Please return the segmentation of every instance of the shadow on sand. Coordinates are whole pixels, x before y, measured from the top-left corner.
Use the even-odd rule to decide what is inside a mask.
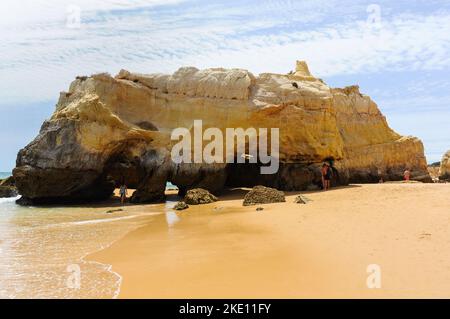
[[[95,202],[86,202],[64,205],[64,207],[81,208],[96,208],[115,209],[148,205],[160,205],[169,202],[176,202],[182,200],[182,197],[178,196],[175,190],[166,191],[166,201],[158,203],[143,203],[135,204],[128,201],[122,205],[118,196],[113,196],[106,200]],[[245,196],[252,188],[232,188],[226,189],[218,196],[220,201],[243,200]],[[285,196],[291,196],[303,194],[304,195],[322,192],[324,190],[315,190],[311,191],[291,191],[289,192],[285,191]],[[328,192],[338,191],[342,189],[355,188],[361,187],[361,185],[357,185],[351,184],[352,185],[334,187],[327,191]],[[51,208],[63,206],[60,204],[56,204],[52,205],[39,205],[39,207]]]

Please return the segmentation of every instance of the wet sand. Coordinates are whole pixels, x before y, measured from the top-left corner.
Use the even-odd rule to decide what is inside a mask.
[[[354,185],[325,192],[302,193],[313,201],[303,205],[293,203],[296,193],[287,194],[286,203],[262,205],[264,211],[256,211],[257,206],[242,207],[243,191],[237,190],[221,197],[217,203],[191,207],[187,210],[179,212],[169,210],[164,214],[155,216],[145,225],[131,232],[108,248],[89,256],[90,260],[112,265],[114,271],[123,276],[119,298],[335,298],[450,297],[450,184],[387,183],[368,185]],[[381,268],[381,288],[367,289],[367,266],[375,263]]]

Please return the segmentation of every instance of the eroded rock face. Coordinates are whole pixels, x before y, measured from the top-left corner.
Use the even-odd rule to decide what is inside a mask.
[[[115,77],[104,74],[76,78],[67,92],[62,92],[55,111],[50,119],[44,122],[38,136],[18,154],[16,167],[13,173],[17,187],[26,202],[38,203],[86,200],[97,200],[109,197],[115,187],[124,182],[131,188],[137,188],[131,199],[132,203],[163,201],[166,182],[170,181],[179,188],[181,196],[193,188],[203,188],[216,194],[226,186],[253,186],[261,184],[284,190],[303,190],[320,184],[320,165],[325,160],[331,160],[335,171],[333,185],[344,185],[350,182],[378,182],[380,175],[385,180],[401,180],[406,167],[411,170],[413,179],[430,181],[421,141],[413,137],[402,137],[389,128],[385,119],[374,102],[367,96],[361,94],[356,86],[333,90],[321,80],[312,76],[305,62],[299,61],[295,73],[288,75],[266,73],[256,76],[243,69],[215,69],[199,70],[193,67],[181,68],[172,75],[131,73],[123,70]],[[225,164],[219,163],[175,164],[171,159],[170,152],[175,142],[169,138],[173,129],[183,127],[192,130],[194,120],[203,120],[203,127],[228,128],[280,128],[279,171],[271,175],[260,175],[259,164]]]
[[[285,202],[285,196],[283,192],[273,188],[272,188],[259,185],[252,188],[252,190],[247,193],[244,198],[243,206],[248,206],[260,204],[276,203],[281,202]]]
[[[444,155],[441,161],[440,171],[440,175],[439,179],[442,180],[446,180],[450,181],[450,150],[444,154]]]

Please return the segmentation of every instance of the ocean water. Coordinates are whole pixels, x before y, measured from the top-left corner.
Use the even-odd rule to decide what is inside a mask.
[[[109,207],[25,207],[14,204],[17,198],[0,198],[0,298],[116,298],[120,290],[121,276],[108,265],[85,260],[85,256],[107,247],[130,231],[148,222],[157,215],[165,212],[169,214],[174,203],[164,205],[136,206],[126,206],[122,212],[106,213]]]
[[[172,209],[174,202],[144,206],[125,206],[121,212],[107,213],[111,208],[111,203],[104,205],[61,207],[24,207],[14,203],[21,196],[14,198],[0,198],[0,298],[116,298],[120,290],[121,276],[109,265],[85,260],[86,256],[107,247],[132,230],[150,221],[154,216],[165,213],[169,217],[174,214]],[[10,176],[11,172],[0,172],[0,179]],[[174,185],[168,184],[166,189],[177,189]]]

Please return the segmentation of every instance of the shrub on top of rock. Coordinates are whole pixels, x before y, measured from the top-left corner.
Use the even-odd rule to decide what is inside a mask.
[[[205,189],[200,188],[196,188],[194,189],[188,190],[184,198],[184,202],[189,205],[194,205],[211,203],[216,201],[219,199],[218,198]]]
[[[255,186],[252,190],[245,195],[244,199],[243,206],[248,206],[260,204],[276,203],[281,202],[285,202],[285,196],[283,192],[276,189],[263,186]]]

